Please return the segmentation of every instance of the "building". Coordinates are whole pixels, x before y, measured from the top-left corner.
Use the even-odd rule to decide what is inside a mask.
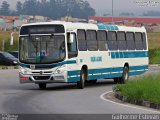
[[[20,18],[17,16],[0,16],[0,30],[10,30],[14,28],[14,21],[18,20]]]
[[[0,16],[0,30],[7,30],[16,29],[14,28],[19,29],[22,25],[23,24],[31,23],[40,22],[47,22],[53,20],[47,17],[41,16],[35,16],[25,15],[21,15],[19,16]]]
[[[145,26],[148,31],[159,31],[160,29],[160,18],[144,17],[114,17],[114,23],[118,25],[132,26],[137,27]],[[88,19],[89,21],[100,23],[112,24],[112,17],[108,17],[94,16],[90,16]]]
[[[143,24],[159,24],[160,26],[160,18],[155,18],[141,17],[142,18],[138,17],[114,17],[114,21],[115,23],[122,22],[129,22],[127,21],[131,22]],[[105,23],[112,23],[112,17],[103,17],[95,16],[91,16],[90,15],[89,20],[94,20],[98,22]]]
[[[65,16],[67,17],[63,17],[59,20],[69,22],[82,22],[86,23],[88,21],[86,19],[74,18],[70,16]]]

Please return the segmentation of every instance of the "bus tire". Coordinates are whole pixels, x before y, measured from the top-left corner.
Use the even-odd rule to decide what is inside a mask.
[[[119,82],[122,84],[124,84],[128,81],[129,77],[129,67],[128,66],[124,66],[123,71],[122,77],[119,79]]]
[[[47,85],[46,83],[40,83],[38,84],[40,89],[46,89]]]
[[[85,85],[86,77],[87,79],[87,73],[86,75],[87,72],[83,69],[81,69],[80,76],[80,81],[77,82],[77,86],[79,89],[83,89]]]

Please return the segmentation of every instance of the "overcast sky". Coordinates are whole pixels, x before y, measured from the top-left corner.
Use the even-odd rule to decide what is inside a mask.
[[[116,15],[117,13],[117,15],[122,12],[131,12],[137,15],[139,15],[146,11],[151,10],[160,11],[160,0],[113,0],[114,2],[114,11]],[[105,13],[110,14],[112,9],[112,0],[87,0],[94,9],[96,9],[97,14],[100,15]],[[15,8],[16,2],[19,1],[26,1],[24,0],[5,0],[9,3],[10,3],[12,9]],[[0,0],[0,4],[2,1],[4,0]]]

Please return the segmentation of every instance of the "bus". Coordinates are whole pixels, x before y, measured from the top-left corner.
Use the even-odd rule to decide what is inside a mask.
[[[22,25],[20,30],[19,41],[19,59],[20,63],[19,74],[20,83],[37,83],[40,89],[45,89],[49,83],[77,83],[78,88],[83,89],[85,85],[85,83],[90,82],[96,83],[97,80],[102,79],[113,79],[115,83],[119,83],[122,84],[129,80],[129,76],[138,75],[142,74],[148,70],[148,45],[146,31],[144,27],[132,27],[112,25],[101,24],[81,23],[65,22],[59,21],[51,21],[53,22],[34,23],[26,24]]]

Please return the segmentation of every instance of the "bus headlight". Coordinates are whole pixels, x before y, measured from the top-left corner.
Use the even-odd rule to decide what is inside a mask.
[[[66,66],[64,65],[62,66],[55,71],[55,73],[59,73],[58,74],[62,73],[66,70]]]
[[[19,72],[23,74],[29,74],[28,70],[26,68],[20,67],[19,68]]]

